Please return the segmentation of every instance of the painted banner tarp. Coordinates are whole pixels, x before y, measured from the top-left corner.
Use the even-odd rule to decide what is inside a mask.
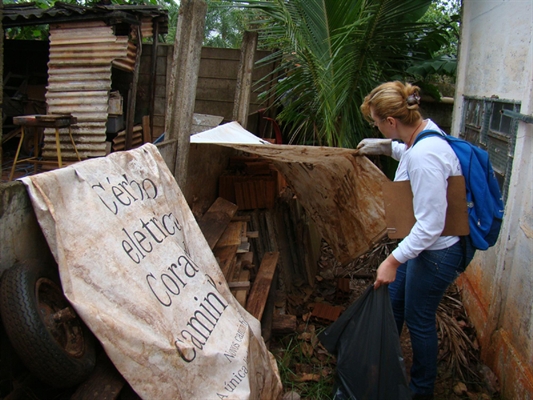
[[[276,363],[263,342],[259,322],[244,310],[232,295],[213,255],[191,212],[181,191],[155,146],[148,144],[137,149],[79,163],[60,169],[22,179],[29,194],[40,225],[58,265],[64,292],[83,320],[101,342],[110,359],[136,392],[144,399],[278,399],[282,390]]]
[[[343,264],[352,261],[367,251],[386,234],[385,214],[382,190],[382,185],[390,180],[367,158],[354,155],[356,151],[352,149],[312,146],[288,145],[265,145],[263,141],[244,129],[235,121],[192,136],[191,144],[211,143],[227,146],[271,160],[278,171],[282,173],[301,203],[318,227],[322,236],[331,247],[337,260]]]

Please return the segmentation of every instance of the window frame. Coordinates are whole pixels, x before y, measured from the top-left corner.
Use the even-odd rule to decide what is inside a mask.
[[[514,156],[514,151],[518,127],[518,119],[502,114],[501,110],[510,110],[514,112],[520,112],[521,102],[516,100],[501,99],[495,96],[491,97],[463,96],[463,106],[459,137],[487,151],[500,185],[504,202],[507,200]]]

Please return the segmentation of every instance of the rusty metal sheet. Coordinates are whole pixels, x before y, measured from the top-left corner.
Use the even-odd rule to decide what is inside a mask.
[[[53,25],[53,24],[66,21],[82,23],[88,26],[94,22],[107,21],[109,25],[117,24],[124,21],[135,24],[140,18],[142,22],[143,37],[151,37],[152,25],[154,21],[158,26],[158,33],[163,34],[168,33],[168,11],[162,7],[157,5],[110,5],[106,6],[99,4],[93,7],[87,7],[79,5],[57,2],[54,6],[48,9],[43,9],[33,3],[25,3],[5,4],[3,7],[3,23],[4,27],[12,27],[30,25],[46,24]]]
[[[130,49],[127,37],[118,37],[114,35],[112,27],[107,25],[103,21],[85,22],[54,24],[50,26],[50,57],[48,65],[49,76],[46,97],[49,114],[71,114],[79,121],[70,128],[78,151],[82,159],[106,156],[106,123],[108,116],[108,104],[111,87],[111,71],[113,59],[127,59]],[[55,159],[57,154],[54,129],[45,129],[43,157]],[[62,155],[65,159],[77,159],[76,154],[70,140],[67,129],[60,129],[60,143]]]
[[[141,20],[141,30],[142,38],[151,38],[153,35],[153,27],[152,18],[150,17],[143,17]]]
[[[127,44],[127,53],[126,57],[114,59],[113,62],[113,66],[114,66],[125,71],[132,72],[135,66],[136,58],[137,47],[133,43],[129,42]]]

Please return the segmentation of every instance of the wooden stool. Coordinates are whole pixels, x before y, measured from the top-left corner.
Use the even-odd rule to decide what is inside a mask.
[[[26,159],[18,160],[21,148],[24,140],[25,132],[25,127],[32,127],[55,128],[55,136],[58,165],[60,169],[63,165],[59,137],[59,128],[65,127],[69,127],[69,136],[78,160],[81,161],[79,154],[71,133],[71,125],[77,123],[77,118],[70,115],[29,115],[13,117],[13,124],[21,126],[21,136],[14,160],[9,179],[11,181],[13,178],[17,163],[25,161],[34,163],[36,173],[37,169],[37,164],[46,164],[48,161],[40,160],[38,159],[39,147],[39,135],[36,134],[34,138],[34,156]]]

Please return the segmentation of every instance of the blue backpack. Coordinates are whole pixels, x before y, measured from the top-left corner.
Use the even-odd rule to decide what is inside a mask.
[[[469,237],[474,248],[484,251],[496,243],[501,227],[504,210],[502,195],[487,152],[465,140],[433,130],[425,130],[420,133],[414,141],[413,146],[421,139],[431,136],[438,136],[447,141],[452,148],[459,160],[465,180],[470,232]]]

